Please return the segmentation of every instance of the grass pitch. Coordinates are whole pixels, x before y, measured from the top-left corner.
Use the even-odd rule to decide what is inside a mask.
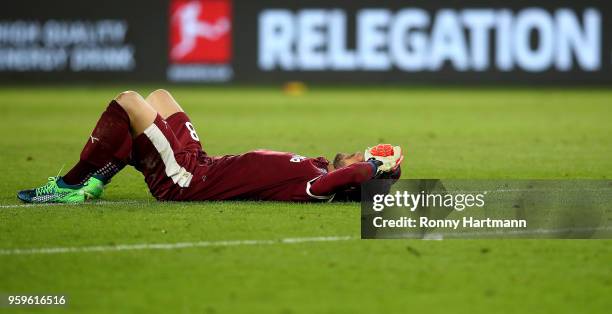
[[[106,191],[103,203],[74,206],[20,206],[15,196],[16,190],[37,186],[77,160],[79,152],[102,109],[121,88],[5,88],[0,88],[0,135],[2,175],[0,187],[0,249],[111,247],[129,245],[202,242],[215,245],[164,250],[80,251],[51,254],[0,254],[0,294],[68,294],[68,307],[0,309],[7,312],[150,313],[402,313],[415,312],[438,313],[607,313],[612,305],[612,243],[608,240],[454,240],[446,241],[384,240],[359,240],[359,204],[295,204],[251,202],[156,203],[150,196],[140,174],[129,168],[117,176]],[[313,88],[301,97],[289,97],[276,88],[169,88],[193,120],[207,153],[217,155],[264,148],[331,157],[338,151],[354,151],[377,142],[397,143],[406,149],[403,178],[612,178],[612,90],[488,89]],[[265,240],[320,237],[347,237],[335,241],[290,243]],[[143,87],[135,89],[145,95],[154,88]]]

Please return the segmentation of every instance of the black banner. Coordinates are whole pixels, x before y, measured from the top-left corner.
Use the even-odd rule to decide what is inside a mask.
[[[85,1],[57,0],[59,1],[13,1],[4,5],[0,13],[0,80],[7,82],[36,81],[124,81],[128,80],[159,81],[165,78],[167,63],[167,53],[168,3],[164,1],[125,1],[111,0],[93,3]]]
[[[600,84],[612,82],[611,5],[604,1],[533,1],[528,4],[518,1],[395,1],[387,3],[368,0],[334,2],[317,0],[286,1],[206,0],[127,1],[111,0],[94,4],[79,1],[13,1],[0,12],[0,82],[40,81],[82,81],[261,82],[282,82],[286,81],[378,83],[382,82],[511,83],[545,83]]]
[[[385,180],[372,180],[362,185],[361,192],[361,237],[367,239],[413,238],[424,239],[465,238],[471,239],[482,238],[612,238],[612,181],[608,180],[458,180],[412,179],[399,181]]]

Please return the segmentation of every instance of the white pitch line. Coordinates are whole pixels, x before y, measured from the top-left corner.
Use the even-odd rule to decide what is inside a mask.
[[[153,204],[164,203],[162,202],[158,202],[154,200],[150,201],[145,200],[141,201],[131,200],[133,201],[101,201],[82,203],[77,203],[73,204],[67,203],[61,203],[39,204],[18,204],[0,205],[0,209],[20,208],[35,207],[61,207],[66,206],[101,205],[116,205],[139,204]]]
[[[496,239],[503,239],[499,236],[511,236],[515,235],[522,236],[553,235],[561,233],[580,233],[606,231],[612,231],[612,226],[598,226],[598,227],[554,228],[548,229],[544,228],[521,230],[502,230],[480,231],[452,232],[439,232],[433,231],[425,233],[425,239],[429,240],[433,239],[438,241],[442,237],[461,239],[491,239],[486,236],[496,237]],[[394,239],[421,239],[423,236],[415,232],[413,233],[400,233],[390,238]],[[506,237],[506,239],[514,239],[516,238]]]
[[[304,243],[319,242],[331,242],[352,240],[358,238],[350,236],[323,236],[319,237],[286,238],[271,240],[231,240],[209,241],[190,242],[168,243],[161,243],[123,244],[107,246],[60,247],[38,248],[10,249],[0,249],[0,255],[23,255],[46,254],[74,253],[97,252],[131,251],[136,250],[172,250],[186,248],[217,247],[232,246],[243,246]]]

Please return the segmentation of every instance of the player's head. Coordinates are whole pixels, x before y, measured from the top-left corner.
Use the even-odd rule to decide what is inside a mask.
[[[364,161],[364,157],[363,153],[359,152],[356,152],[351,154],[347,153],[337,153],[333,161],[333,166],[336,170],[337,169],[348,166],[355,163]]]

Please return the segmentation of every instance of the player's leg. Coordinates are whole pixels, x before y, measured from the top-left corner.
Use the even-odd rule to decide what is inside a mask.
[[[183,109],[169,92],[163,89],[158,89],[149,94],[146,100],[168,123],[172,129],[181,145],[184,150],[197,151],[202,151],[200,140],[193,124]]]
[[[118,104],[122,107],[129,117],[129,125],[130,125],[133,137],[135,137],[143,133],[155,120],[158,114],[154,108],[140,95],[133,91],[127,91],[119,94],[115,99]]]
[[[178,112],[185,112],[182,108],[174,98],[167,90],[161,89],[157,89],[149,94],[146,99],[146,102],[151,105],[151,107],[159,113],[163,119],[166,119],[172,115]]]
[[[130,150],[130,164],[134,165],[144,176],[151,193],[158,199],[171,199],[175,187],[183,188],[189,186],[193,175],[183,167],[184,159],[183,148],[168,122],[142,97],[137,93],[129,91],[119,94],[115,100],[128,116],[132,140]],[[117,156],[108,156],[112,158]]]
[[[186,142],[180,140],[181,133],[178,125],[189,121],[189,119],[175,100],[167,91],[157,90],[149,95],[145,101],[156,111],[156,116],[152,123],[138,136],[134,137],[132,156],[136,168],[143,173],[145,180],[151,192],[157,199],[164,200],[176,199],[175,190],[188,187],[193,176],[186,167],[189,168],[189,159],[186,155]]]
[[[98,177],[106,183],[127,164],[131,150],[132,142],[132,135],[138,135],[155,119],[156,113],[137,92],[127,91],[119,94],[113,99],[98,121],[81,153],[80,161],[62,178],[65,182],[72,185],[82,183],[92,176]]]
[[[99,119],[90,137],[82,150],[79,162],[63,177],[52,177],[46,185],[36,189],[22,191],[17,194],[22,201],[43,203],[56,202],[82,202],[88,198],[98,198],[102,193],[104,184],[108,183],[111,177],[117,173],[125,166],[131,152],[132,140],[132,134],[137,135],[143,132],[146,127],[151,124],[157,115],[155,111],[137,93],[129,91],[120,94],[110,103]]]

